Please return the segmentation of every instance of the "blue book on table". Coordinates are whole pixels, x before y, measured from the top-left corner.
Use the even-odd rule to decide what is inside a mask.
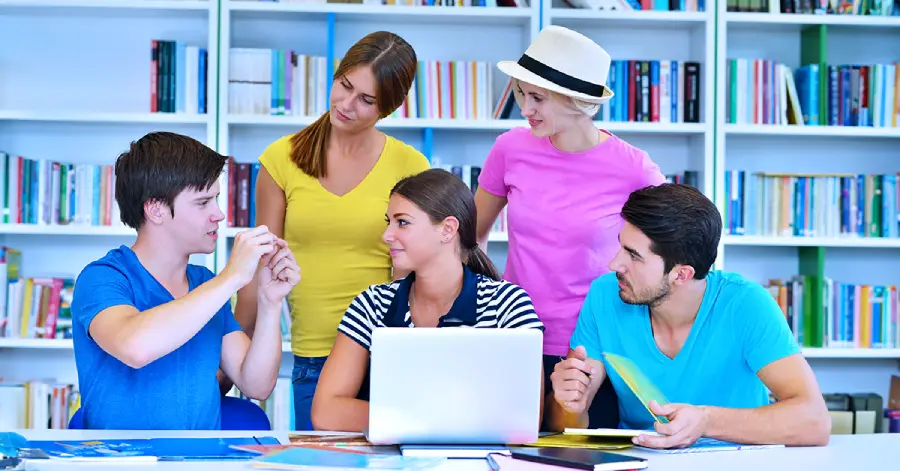
[[[257,437],[210,438],[189,437],[181,438],[115,439],[78,440],[70,441],[28,441],[28,449],[20,449],[20,456],[26,456],[30,458],[42,458],[81,461],[145,460],[157,461],[216,460],[247,460],[255,458],[258,454],[234,449],[231,445],[254,445],[281,444],[275,437]]]

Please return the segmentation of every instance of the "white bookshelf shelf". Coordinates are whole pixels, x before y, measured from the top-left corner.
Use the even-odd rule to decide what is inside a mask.
[[[384,129],[420,129],[429,128],[440,130],[504,131],[517,127],[527,126],[527,121],[519,119],[491,120],[424,119],[414,118],[386,118],[378,122],[377,127]],[[682,135],[703,134],[708,127],[701,123],[609,122],[601,121],[596,121],[597,125],[613,132],[630,133],[665,134],[678,134]],[[248,115],[233,114],[226,117],[226,123],[235,126],[288,126],[292,127],[305,126],[310,124],[317,118],[306,116]]]
[[[58,111],[0,110],[0,121],[31,121],[46,122],[115,123],[142,124],[197,124],[207,125],[214,118],[205,114],[153,113],[86,112],[70,111]]]
[[[807,358],[836,359],[859,359],[863,358],[874,359],[900,359],[900,349],[892,348],[803,348],[803,355]]]
[[[741,23],[760,26],[765,25],[795,25],[799,26],[812,25],[823,25],[844,26],[863,27],[867,28],[876,27],[900,28],[900,17],[894,16],[845,15],[785,14],[739,12],[730,12],[725,14],[725,21],[729,23]]]
[[[0,224],[0,235],[49,235],[72,236],[135,236],[136,234],[134,230],[126,226],[103,226],[81,225],[48,225],[26,224]]]
[[[0,8],[9,7],[51,8],[82,8],[87,9],[91,8],[104,9],[147,9],[170,10],[206,10],[214,3],[204,0],[87,0],[0,0]]]
[[[34,350],[73,350],[73,343],[72,339],[33,339],[11,338],[0,338],[0,349],[19,349],[23,350],[27,349]],[[287,353],[291,352],[291,347],[290,342],[282,342],[282,352]]]
[[[900,127],[886,127],[842,126],[781,125],[752,125],[726,124],[725,133],[731,135],[776,136],[798,136],[848,138],[900,138]]]
[[[610,11],[567,8],[551,8],[547,16],[552,23],[574,28],[589,26],[596,26],[599,21],[610,21],[627,23],[633,26],[656,26],[668,28],[692,28],[704,23],[712,17],[710,12],[653,11],[626,10]]]
[[[248,229],[244,228],[226,227],[219,230],[219,235],[223,237],[230,238],[235,237],[237,233]],[[494,242],[503,242],[508,241],[508,234],[501,232],[492,232],[489,236],[489,241]]]
[[[869,349],[857,348],[803,348],[803,355],[808,358],[823,359],[855,359],[859,358],[880,359],[900,359],[900,349],[883,349],[873,348]],[[73,350],[73,343],[71,339],[31,339],[9,338],[0,338],[0,349],[43,350]],[[282,353],[291,353],[291,342],[282,342]]]
[[[888,238],[844,237],[787,237],[765,236],[747,236],[725,235],[721,238],[725,246],[741,246],[797,247],[810,246],[856,248],[900,248],[900,239]]]
[[[71,339],[32,339],[10,338],[0,338],[0,349],[39,349],[70,350],[74,347]]]
[[[384,129],[422,129],[426,128],[441,129],[474,130],[508,130],[518,126],[523,126],[527,125],[525,120],[488,120],[444,119],[394,118],[385,118],[378,122],[377,127]],[[289,126],[293,127],[310,125],[317,117],[304,116],[250,115],[231,114],[226,119],[227,123],[233,125],[256,126]]]
[[[305,19],[314,19],[315,15],[335,14],[339,19],[353,21],[374,20],[384,22],[411,20],[419,22],[431,22],[469,24],[473,22],[481,22],[499,25],[508,24],[526,24],[531,20],[532,8],[496,7],[463,7],[455,8],[422,6],[341,4],[337,3],[294,3],[243,1],[226,1],[222,4],[234,14],[241,14],[250,12],[258,14],[265,13],[273,15],[294,14],[302,14]]]

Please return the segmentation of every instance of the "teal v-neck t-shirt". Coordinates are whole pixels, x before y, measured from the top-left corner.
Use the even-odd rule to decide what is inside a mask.
[[[571,349],[583,345],[589,358],[603,361],[619,399],[620,429],[649,429],[653,427],[654,418],[601,354],[608,352],[627,358],[655,385],[670,402],[736,408],[753,408],[769,404],[768,390],[757,376],[759,370],[770,363],[801,351],[788,326],[783,313],[772,295],[762,286],[735,273],[714,271],[709,273],[702,303],[685,344],[676,356],[670,359],[659,350],[653,338],[647,305],[628,305],[621,300],[615,273],[605,274],[594,281],[589,290],[570,343]]]

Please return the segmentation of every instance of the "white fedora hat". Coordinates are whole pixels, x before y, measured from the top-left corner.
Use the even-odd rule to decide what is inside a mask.
[[[496,65],[500,70],[511,77],[545,89],[593,103],[603,103],[609,101],[615,94],[606,86],[611,60],[610,56],[603,48],[587,37],[577,32],[560,26],[550,25],[542,30],[518,61],[501,61]]]

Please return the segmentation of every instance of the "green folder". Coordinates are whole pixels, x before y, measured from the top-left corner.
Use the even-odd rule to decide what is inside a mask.
[[[628,386],[641,402],[657,423],[668,423],[668,419],[663,416],[657,416],[650,411],[649,404],[650,400],[654,400],[660,405],[665,405],[670,403],[663,394],[640,370],[630,359],[615,354],[604,352],[603,355],[607,361]]]

